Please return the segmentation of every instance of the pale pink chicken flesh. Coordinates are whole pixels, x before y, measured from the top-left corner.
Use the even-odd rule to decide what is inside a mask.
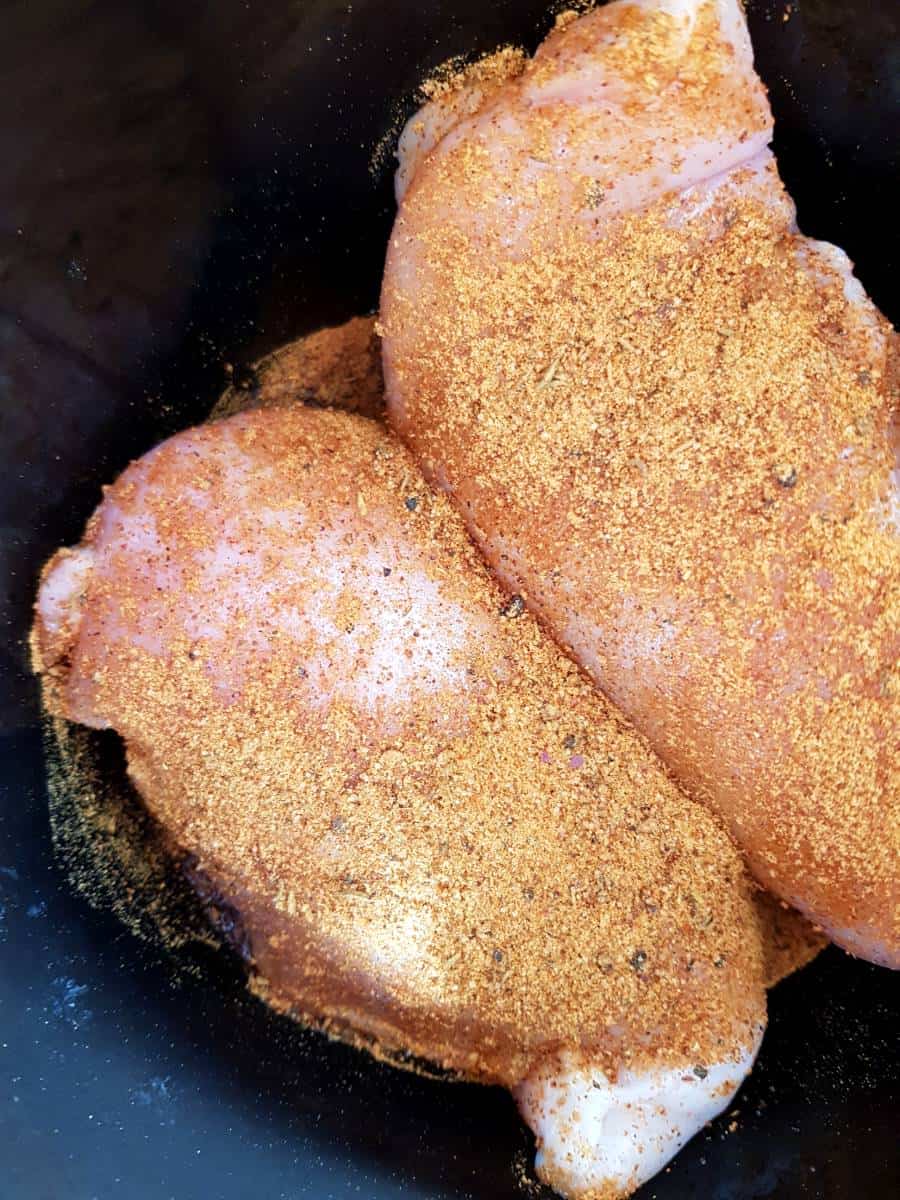
[[[892,966],[900,965],[900,543],[894,333],[866,296],[842,250],[801,236],[770,150],[771,116],[738,0],[646,0],[613,3],[576,19],[569,13],[529,61],[499,63],[492,83],[429,104],[401,140],[400,205],[386,262],[381,309],[388,415],[430,479],[449,492],[490,565],[640,729],[686,787],[723,814],[759,880],[818,922],[851,952]]]

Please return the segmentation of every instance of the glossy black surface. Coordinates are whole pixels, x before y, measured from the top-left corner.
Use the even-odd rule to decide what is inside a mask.
[[[533,46],[549,21],[542,0],[378,0],[184,4],[28,0],[3,6],[0,56],[0,628],[0,1200],[277,1200],[298,1197],[515,1197],[531,1146],[504,1093],[404,1076],[272,1016],[243,992],[236,969],[221,956],[206,956],[198,978],[175,967],[73,893],[50,847],[35,692],[25,669],[24,637],[36,570],[51,548],[78,535],[105,479],[162,435],[202,415],[225,379],[225,363],[239,364],[288,337],[374,306],[391,210],[389,171],[375,150],[408,106],[416,83],[447,56],[519,40]],[[898,978],[831,951],[772,995],[772,1020],[759,1066],[730,1115],[694,1142],[646,1193],[661,1200],[778,1198],[891,1199],[900,1194]],[[823,0],[763,1],[750,8],[760,70],[771,89],[781,164],[807,232],[843,243],[884,311],[898,320],[898,20],[896,6]]]

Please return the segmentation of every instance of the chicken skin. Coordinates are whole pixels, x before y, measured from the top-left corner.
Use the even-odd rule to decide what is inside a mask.
[[[712,815],[678,791],[643,741],[487,573],[446,498],[431,493],[405,449],[380,425],[349,414],[297,407],[245,413],[175,436],[130,466],[107,491],[78,548],[60,551],[44,569],[32,645],[50,712],[123,736],[131,776],[151,811],[240,917],[260,992],[272,1003],[385,1051],[407,1051],[470,1078],[507,1086],[538,1137],[540,1174],[568,1197],[628,1195],[727,1103],[752,1063],[765,1020],[761,927],[740,857]]]
[[[886,965],[900,966],[900,538],[895,335],[865,295],[840,249],[801,236],[768,146],[773,124],[738,0],[620,0],[578,18],[567,14],[530,60],[509,57],[426,105],[401,138],[400,205],[385,268],[381,312],[388,415],[430,480],[448,492],[492,569],[634,723],[687,790],[722,815],[760,882],[808,915],[849,951]]]

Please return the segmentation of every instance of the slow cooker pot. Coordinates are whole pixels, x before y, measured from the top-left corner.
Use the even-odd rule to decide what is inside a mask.
[[[30,0],[6,5],[3,12],[0,202],[0,627],[0,1196],[5,1200],[295,1200],[535,1196],[529,1138],[505,1093],[397,1072],[274,1015],[247,994],[237,962],[196,941],[177,948],[147,933],[116,876],[100,887],[56,820],[53,847],[39,711],[25,644],[37,570],[54,546],[76,539],[106,480],[161,437],[204,416],[226,381],[252,384],[252,360],[283,341],[374,307],[392,211],[391,150],[420,80],[449,56],[538,41],[552,20],[546,0],[343,0],[228,0],[186,6],[171,0]],[[830,949],[771,996],[771,1023],[760,1062],[730,1113],[693,1141],[643,1194],[661,1198],[887,1200],[900,1193],[898,977]],[[749,16],[760,71],[771,92],[780,165],[805,231],[846,247],[872,297],[895,322],[900,311],[897,240],[900,17],[893,6],[840,0],[751,0]],[[122,784],[113,738],[93,746],[113,788]]]

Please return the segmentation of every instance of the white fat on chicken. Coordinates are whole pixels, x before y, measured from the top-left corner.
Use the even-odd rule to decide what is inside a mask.
[[[727,1107],[751,1069],[762,1038],[762,1030],[753,1046],[737,1049],[733,1058],[710,1064],[697,1064],[685,1069],[621,1069],[615,1080],[567,1052],[543,1065],[516,1089],[515,1095],[521,1114],[537,1138],[536,1168],[541,1178],[570,1200],[585,1196],[626,1196],[658,1173],[690,1139]]]

